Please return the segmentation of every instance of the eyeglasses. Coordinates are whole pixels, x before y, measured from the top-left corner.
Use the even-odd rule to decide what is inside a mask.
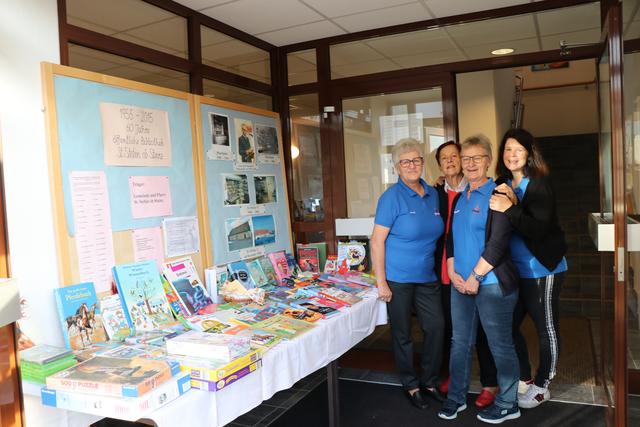
[[[468,163],[472,161],[473,161],[474,164],[479,164],[482,160],[484,158],[489,156],[487,155],[478,155],[474,156],[462,156],[461,158],[461,162],[464,163]]]
[[[406,168],[407,168],[412,164],[417,167],[421,166],[422,165],[424,160],[423,157],[416,157],[412,159],[403,159],[398,161],[398,163],[401,167]]]

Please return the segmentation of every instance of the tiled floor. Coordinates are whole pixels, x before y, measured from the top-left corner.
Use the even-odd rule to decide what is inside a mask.
[[[278,392],[270,399],[265,401],[259,406],[235,419],[236,420],[226,425],[229,427],[260,427],[267,426],[295,404],[321,383],[326,380],[326,370],[322,368],[297,382],[289,389]]]

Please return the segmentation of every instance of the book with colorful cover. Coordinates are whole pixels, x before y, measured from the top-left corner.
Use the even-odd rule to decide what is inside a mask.
[[[108,339],[103,326],[102,317],[94,285],[92,282],[87,282],[65,287],[54,289],[54,293],[57,305],[60,323],[66,347],[75,350],[85,348],[98,342],[103,342]]]
[[[212,300],[201,281],[194,264],[190,257],[186,257],[178,260],[164,263],[163,268],[164,275],[171,284],[186,310],[185,317],[197,314],[211,313],[216,310]]]
[[[256,258],[246,263],[249,273],[257,287],[263,287],[269,284],[269,280],[264,272],[260,261]]]
[[[315,301],[324,306],[330,307],[336,309],[336,310],[340,310],[345,307],[351,306],[343,302],[329,299],[322,297],[324,296],[318,295],[318,296],[314,296],[310,297],[310,300]]]
[[[288,317],[294,319],[308,322],[313,323],[323,318],[322,314],[309,310],[289,306],[289,307],[283,309],[281,316]]]
[[[295,258],[291,253],[285,252],[285,257],[287,261],[288,267],[291,274],[290,277],[298,277],[301,273],[302,271]]]
[[[55,390],[69,391],[120,397],[139,397],[167,381],[180,372],[180,366],[178,362],[171,360],[160,360],[140,357],[122,358],[96,356],[86,361],[48,377],[46,381],[47,388]]]
[[[242,312],[251,313],[253,319],[244,319],[243,321],[251,325],[262,321],[282,313],[284,309],[280,306],[276,304],[266,304],[262,306],[255,304],[247,304],[242,308]]]
[[[44,405],[61,409],[86,413],[106,417],[117,415],[119,419],[130,421],[136,421],[147,416],[151,412],[173,401],[191,388],[191,379],[188,372],[180,372],[149,392],[139,397],[129,398],[111,397],[85,393],[56,390],[45,388],[41,388],[41,400]]]
[[[113,274],[122,301],[129,326],[135,331],[151,331],[159,328],[174,321],[169,304],[168,304],[155,259],[134,263],[121,265],[113,267]]]
[[[307,299],[301,299],[293,301],[292,304],[293,306],[301,309],[318,313],[324,318],[330,317],[335,315],[339,313],[338,309],[320,303],[317,299],[309,298]]]
[[[252,349],[258,349],[264,351],[268,350],[276,345],[282,340],[281,336],[273,332],[268,331],[254,328],[250,328],[246,330],[241,332],[242,335],[250,337],[251,342],[250,343]]]
[[[320,268],[319,251],[317,247],[312,247],[305,245],[297,245],[296,249],[297,249],[298,264],[299,264],[301,270],[305,272],[312,272],[316,273],[320,271],[319,268]]]
[[[272,263],[268,256],[262,256],[258,258],[261,265],[263,272],[267,276],[269,284],[274,285],[278,285],[278,278]]]
[[[210,381],[194,378],[191,379],[191,384],[193,388],[205,391],[214,392],[218,391],[224,388],[255,371],[260,368],[262,364],[262,360],[260,359],[240,369],[217,381]]]
[[[205,269],[205,279],[207,290],[211,298],[214,303],[223,303],[223,298],[220,291],[224,285],[228,278],[228,273],[226,265],[219,265],[221,266],[209,267]]]
[[[249,352],[250,350],[250,339],[241,336],[203,332],[192,330],[166,341],[167,351],[170,354],[215,359],[228,362]]]
[[[284,284],[286,279],[290,277],[292,273],[290,270],[284,251],[279,251],[277,252],[272,252],[267,255],[273,267],[277,280],[277,284],[280,285]]]
[[[184,324],[185,322],[185,316],[188,316],[188,312],[186,308],[178,296],[175,290],[167,279],[164,275],[160,275],[160,279],[162,283],[163,289],[165,293],[165,296],[173,314],[176,319]]]
[[[116,341],[120,341],[131,334],[131,329],[126,319],[123,306],[121,302],[121,297],[117,294],[116,294],[100,299],[100,306],[102,313],[104,327],[110,340]]]
[[[41,344],[19,351],[19,357],[22,362],[27,362],[42,365],[50,363],[67,357],[72,356],[72,351],[66,348],[47,345],[45,344]]]
[[[182,356],[175,356],[176,360],[179,361],[182,370],[190,373],[193,378],[209,381],[217,381],[228,376],[233,373],[261,359],[263,353],[257,349],[253,349],[248,353],[229,362],[226,362],[196,357]]]
[[[248,267],[246,262],[242,261],[236,261],[228,264],[229,278],[237,280],[242,284],[245,289],[252,289],[256,287],[256,284],[251,276],[250,271]]]
[[[337,272],[337,256],[335,255],[328,255],[324,266],[323,272],[327,274],[333,274]]]
[[[351,240],[349,241],[339,241],[338,246],[337,263],[339,267],[345,260],[349,270],[364,272],[370,271],[370,259],[369,240]]]
[[[257,329],[260,329],[275,333],[285,339],[291,340],[299,336],[315,327],[315,324],[299,320],[294,319],[280,315],[277,315],[256,324],[252,326]]]
[[[349,305],[353,305],[361,301],[362,298],[339,289],[332,287],[327,287],[320,292],[320,295],[327,299],[332,300]]]

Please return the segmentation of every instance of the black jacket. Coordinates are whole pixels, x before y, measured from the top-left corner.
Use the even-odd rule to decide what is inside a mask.
[[[435,190],[437,191],[439,203],[439,210],[441,218],[445,227],[445,231],[436,243],[435,255],[435,271],[439,280],[441,279],[442,267],[442,258],[445,245],[446,235],[445,237],[447,223],[449,215],[448,208],[448,196],[444,184],[434,186]]]
[[[503,295],[507,296],[519,288],[519,277],[517,269],[511,260],[510,249],[510,245],[511,235],[513,228],[505,213],[496,212],[489,209],[485,231],[485,247],[481,256],[486,261],[493,266],[493,271],[497,278],[502,291]],[[453,229],[451,229],[446,242],[446,249],[448,257],[454,256]],[[464,193],[460,193],[454,200],[452,209],[455,213],[455,207],[459,198]]]
[[[540,263],[550,271],[554,270],[567,252],[567,247],[562,229],[559,224],[554,193],[547,178],[531,178],[523,198],[518,204],[507,209],[505,213],[514,229],[523,237],[527,247]],[[495,181],[498,185],[506,181],[502,180]]]

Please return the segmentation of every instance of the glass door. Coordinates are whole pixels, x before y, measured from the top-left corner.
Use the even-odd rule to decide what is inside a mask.
[[[610,8],[603,26],[603,49],[598,65],[599,84],[600,152],[601,196],[601,214],[603,222],[613,223],[613,252],[602,252],[601,277],[601,318],[599,335],[600,339],[600,365],[603,383],[609,402],[609,415],[613,425],[624,426],[627,422],[627,368],[626,327],[627,321],[626,292],[630,281],[628,276],[627,207],[625,192],[625,158],[623,113],[622,72],[621,7],[617,5]]]

